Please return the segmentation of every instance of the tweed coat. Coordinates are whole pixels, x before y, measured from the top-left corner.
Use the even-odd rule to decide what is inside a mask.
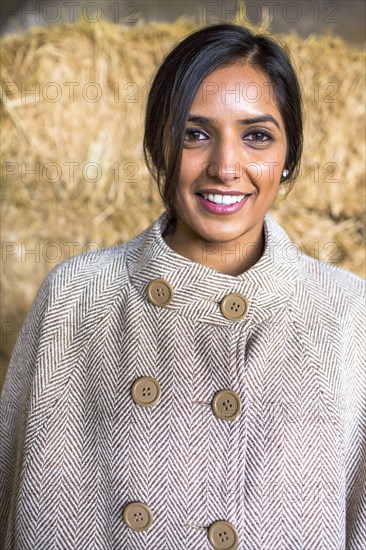
[[[165,212],[150,227],[123,245],[74,257],[54,268],[45,280],[25,322],[11,360],[2,395],[1,444],[1,549],[64,549],[202,550],[214,547],[207,537],[210,525],[221,520],[229,522],[237,531],[240,550],[362,550],[366,548],[366,462],[365,282],[352,273],[302,254],[271,215],[265,215],[265,252],[254,266],[236,277],[219,272],[181,256],[169,248],[162,237],[168,218]],[[241,413],[232,421],[220,418],[212,412],[213,395],[226,388],[240,395]],[[160,383],[161,398],[151,407],[140,406],[130,397],[133,382],[146,375]],[[123,511],[130,502],[146,503],[154,520],[146,531],[131,530],[124,520]],[[249,301],[247,316],[234,322],[223,315],[220,304],[229,293],[239,293]],[[146,299],[148,284],[162,278],[175,290],[173,300],[163,308]]]

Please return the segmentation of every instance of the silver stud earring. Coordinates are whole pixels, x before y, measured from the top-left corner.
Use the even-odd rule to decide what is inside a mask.
[[[289,172],[287,169],[284,169],[282,173],[283,177],[287,177],[287,176]]]

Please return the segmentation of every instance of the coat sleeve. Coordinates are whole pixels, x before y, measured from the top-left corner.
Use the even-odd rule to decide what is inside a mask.
[[[42,284],[20,331],[8,368],[0,400],[0,548],[5,548],[7,541],[11,540],[12,536],[10,532],[11,516],[13,514],[23,451],[23,444],[27,423],[27,413],[30,401],[33,381],[36,367],[36,360],[42,331],[42,327],[49,294],[49,286],[52,270]]]
[[[349,309],[349,313],[346,334],[347,334],[345,352],[347,371],[345,375],[347,392],[346,405],[346,463],[347,503],[346,550],[357,550],[366,549],[366,298],[365,294],[366,286],[365,281],[359,279],[359,286],[356,300]]]

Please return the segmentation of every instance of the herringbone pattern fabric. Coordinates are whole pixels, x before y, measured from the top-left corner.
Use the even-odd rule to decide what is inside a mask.
[[[364,550],[366,546],[366,437],[365,282],[351,273],[300,254],[281,227],[268,214],[265,219],[266,250],[257,264],[238,277],[222,274],[175,254],[161,238],[167,220],[165,212],[157,221],[127,244],[73,258],[54,269],[43,283],[21,333],[8,370],[1,403],[1,548],[23,550],[73,549],[82,550],[209,550],[208,527],[217,520],[227,520],[237,527],[240,539],[239,550]],[[215,393],[222,389],[234,389],[242,399],[241,415],[229,423],[214,416],[210,403]],[[154,407],[142,408],[131,399],[131,385],[140,376],[156,377],[163,393]],[[121,517],[124,506],[133,500],[147,503],[155,519],[149,531],[137,532],[128,528]],[[224,318],[219,303],[230,292],[241,292],[249,301],[248,317],[236,323]],[[146,299],[146,288],[150,280],[165,278],[174,288],[174,299],[168,307],[156,307]]]

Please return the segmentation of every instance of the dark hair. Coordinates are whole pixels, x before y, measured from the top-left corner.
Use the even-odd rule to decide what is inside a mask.
[[[215,24],[199,30],[188,36],[169,53],[159,68],[152,83],[148,97],[145,122],[145,131],[143,144],[145,161],[158,186],[159,192],[172,221],[176,216],[174,202],[181,166],[184,133],[190,108],[198,88],[207,75],[219,67],[241,61],[262,71],[268,76],[272,85],[274,97],[284,122],[287,140],[287,147],[285,167],[288,171],[288,175],[281,178],[281,184],[286,182],[290,190],[299,173],[303,142],[303,123],[301,89],[287,52],[285,46],[277,44],[274,40],[263,34],[255,34],[247,28],[233,24]]]

